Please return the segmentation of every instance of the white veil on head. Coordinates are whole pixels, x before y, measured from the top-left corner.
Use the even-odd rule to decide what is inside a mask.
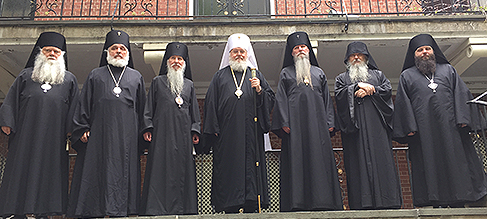
[[[245,49],[247,52],[247,64],[249,67],[258,69],[258,67],[254,51],[250,41],[250,39],[247,35],[239,33],[235,34],[233,34],[229,37],[225,48],[222,57],[221,63],[219,69],[222,69],[229,65],[229,54],[232,49],[239,47]]]

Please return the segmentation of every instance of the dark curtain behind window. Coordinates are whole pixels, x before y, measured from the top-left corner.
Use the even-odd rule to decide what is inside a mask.
[[[195,11],[200,15],[221,15],[225,16],[242,15],[270,15],[270,0],[197,0],[195,6],[197,7]]]
[[[3,17],[28,17],[31,10],[31,0],[0,0],[0,16]],[[32,0],[32,1],[36,1],[37,0]]]

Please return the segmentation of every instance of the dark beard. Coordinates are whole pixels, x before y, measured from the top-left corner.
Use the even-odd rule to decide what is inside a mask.
[[[433,74],[436,70],[436,61],[435,56],[433,53],[428,59],[424,60],[420,57],[416,57],[415,55],[415,64],[418,69],[422,74],[429,75]]]

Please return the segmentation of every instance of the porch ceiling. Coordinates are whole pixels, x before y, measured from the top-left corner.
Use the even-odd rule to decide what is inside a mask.
[[[143,74],[147,88],[158,71],[163,53],[157,46],[173,41],[180,41],[186,43],[189,48],[193,77],[198,97],[203,98],[213,75],[218,69],[226,39],[231,33],[242,32],[248,34],[252,40],[260,70],[272,86],[276,89],[282,64],[286,35],[297,30],[310,33],[310,39],[317,42],[318,62],[325,72],[329,81],[330,88],[333,92],[334,78],[345,69],[343,62],[346,47],[350,42],[358,40],[365,42],[379,67],[391,81],[396,90],[409,39],[416,34],[423,32],[429,32],[436,38],[438,43],[449,60],[457,67],[462,78],[467,84],[473,93],[480,93],[487,90],[487,76],[484,71],[487,67],[487,50],[482,50],[487,44],[487,39],[483,38],[487,25],[482,21],[473,23],[476,28],[466,31],[464,29],[452,27],[446,30],[436,30],[437,26],[429,26],[425,23],[421,32],[411,31],[406,33],[395,30],[406,27],[412,23],[405,22],[400,24],[392,25],[384,30],[372,30],[378,23],[359,24],[368,30],[351,27],[348,33],[339,32],[340,28],[331,25],[285,24],[281,22],[277,25],[273,26],[268,23],[257,24],[253,23],[252,29],[246,29],[244,24],[226,24],[216,29],[209,29],[209,25],[200,27],[192,25],[187,30],[183,27],[157,26],[151,25],[135,27],[129,24],[116,28],[126,30],[131,36],[132,52],[135,68]],[[81,87],[90,71],[98,66],[103,40],[107,28],[95,26],[96,31],[86,25],[82,27],[70,27],[48,26],[41,28],[34,27],[30,28],[26,27],[30,32],[23,37],[18,33],[13,31],[11,27],[0,27],[0,102],[2,101],[14,79],[22,69],[40,32],[50,30],[64,32],[68,43],[68,58],[69,70],[76,75]],[[457,25],[458,21],[450,21],[449,26]],[[167,28],[178,28],[174,31],[167,33]],[[157,54],[149,57],[151,52]],[[317,27],[323,30],[316,30]]]

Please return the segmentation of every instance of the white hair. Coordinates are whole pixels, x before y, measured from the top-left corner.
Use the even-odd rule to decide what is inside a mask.
[[[235,71],[240,72],[242,72],[247,69],[247,58],[244,60],[234,60],[230,54],[229,60],[229,64],[231,68]]]
[[[167,81],[169,85],[171,92],[177,96],[182,92],[184,85],[184,74],[186,66],[185,61],[183,64],[178,70],[175,70],[169,63],[169,59],[167,62]],[[179,64],[175,63],[174,62],[173,66]]]
[[[349,71],[349,75],[352,83],[362,82],[366,82],[370,77],[370,75],[368,71],[368,65],[367,61],[361,60],[356,63],[357,64],[352,64],[349,62],[347,62],[347,68]]]
[[[64,57],[65,52],[62,51],[60,56],[55,60],[51,60],[45,55],[41,52],[38,53],[35,59],[33,71],[31,76],[32,80],[39,83],[60,84],[64,82],[65,73],[66,69]]]
[[[129,61],[129,57],[130,55],[128,51],[127,50],[127,55],[123,58],[115,58],[109,54],[108,50],[105,50],[106,53],[107,51],[107,63],[112,65],[116,67],[124,67],[128,65]]]
[[[300,57],[298,53],[294,56],[293,56],[296,73],[296,77],[297,85],[304,83],[304,79],[307,78],[311,87],[313,87],[311,79],[311,72],[310,74],[311,64],[309,58],[309,53],[304,53],[305,55]]]
[[[225,46],[225,48],[223,52],[222,58],[219,69],[222,69],[230,65],[230,63],[231,57],[226,54],[229,54],[232,49],[239,47],[246,50],[247,52],[247,66],[258,69],[257,61],[256,58],[250,39],[247,35],[239,33],[238,33],[230,35]]]

